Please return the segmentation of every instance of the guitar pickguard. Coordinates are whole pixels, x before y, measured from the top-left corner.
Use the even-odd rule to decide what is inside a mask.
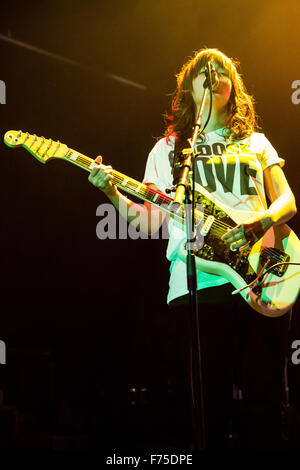
[[[221,237],[229,228],[233,228],[237,225],[225,212],[204,196],[200,194],[197,197],[197,203],[202,205],[204,209],[204,213],[207,217],[214,216],[215,220],[209,232],[205,237],[203,246],[199,249],[194,251],[195,255],[206,260],[225,263],[237,272],[245,281],[248,284],[256,278],[257,274],[249,262],[250,247],[242,251],[232,251],[229,246],[222,241]],[[265,247],[261,251],[259,261],[260,268],[267,264],[268,268],[280,262],[288,262],[291,258],[285,253],[277,249]],[[287,269],[287,265],[274,266],[271,272],[279,277],[283,276]]]

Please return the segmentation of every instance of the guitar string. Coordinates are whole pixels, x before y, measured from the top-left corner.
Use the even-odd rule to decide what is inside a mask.
[[[211,231],[213,235],[215,235],[219,237],[224,234],[227,228],[233,228],[227,224],[223,223],[221,223],[215,220],[212,226],[212,227]],[[274,260],[280,260],[282,259],[280,255],[278,255],[276,251],[271,248],[269,248],[265,251],[270,254]],[[155,191],[150,188],[148,188],[143,191],[139,191],[139,195],[140,194],[147,196],[149,192],[154,192],[152,193],[157,194]],[[137,184],[133,183],[130,187],[134,190],[140,183]],[[206,219],[210,215],[208,214],[203,214],[204,219]],[[124,178],[120,177],[119,178],[115,178],[118,179],[121,183]],[[164,201],[164,197],[162,195],[161,197],[162,201]],[[196,221],[199,221],[199,218],[196,218]],[[170,202],[169,198],[167,202]],[[129,186],[128,183],[127,186]]]
[[[129,179],[125,186],[132,190],[136,190],[139,185],[144,183],[134,182],[129,178],[114,170],[113,171],[113,175],[117,183],[121,183],[125,179]],[[90,166],[94,161],[86,157],[79,155],[76,160],[78,162],[82,162],[86,168],[87,167]],[[146,188],[142,187],[138,193],[139,195],[146,196],[150,193],[154,193],[155,196],[157,193],[156,191],[150,188]],[[215,220],[214,223],[217,228],[218,225],[220,229],[225,229],[226,232],[229,229],[233,228],[231,225]],[[169,205],[172,200],[169,198],[165,201],[164,199],[164,195],[158,197],[157,199],[163,200],[163,202],[168,202]],[[196,218],[196,222],[200,222],[199,218]],[[223,234],[223,231],[218,232],[219,235]],[[69,159],[71,155],[68,155]]]
[[[232,226],[226,223],[219,221],[215,219],[212,225],[211,230],[212,233],[218,236],[223,235],[225,231],[232,228]],[[135,182],[131,179],[114,170],[113,171],[113,175],[117,181],[121,184],[124,180],[124,179],[128,179],[127,187],[134,191],[143,183]],[[85,168],[89,168],[94,161],[88,157],[79,154],[76,160],[82,164]],[[149,194],[154,193],[154,197],[157,193],[157,192],[151,188],[145,187],[144,184],[137,194],[147,197]],[[264,251],[270,254],[273,258],[282,259],[281,257],[274,248],[268,248]],[[166,199],[164,195],[160,195],[157,199],[160,205],[164,202],[170,204],[171,198]],[[72,155],[73,151],[66,146],[67,152],[66,156],[69,160]],[[207,214],[204,212],[201,217],[202,218],[207,219],[210,214]],[[199,216],[196,213],[196,222],[200,222]],[[47,154],[54,143],[47,149]],[[49,141],[45,138],[45,144]],[[183,217],[177,214],[176,215],[181,218]],[[40,139],[37,139],[37,143],[38,143]]]
[[[212,226],[212,230],[211,230],[214,235],[219,236],[223,235],[227,229],[233,227],[228,224],[215,220]],[[146,187],[142,187],[138,194],[143,196],[147,196],[152,193],[154,196],[158,193],[151,188]],[[274,259],[279,259],[277,260],[283,259],[277,253],[276,251],[271,248],[267,248],[266,252],[273,256],[271,257]],[[125,185],[134,191],[141,183],[136,183],[129,179],[128,183]],[[125,177],[119,173],[114,171],[114,175],[117,182],[121,183],[126,177]],[[157,202],[168,202],[168,205],[171,201],[170,197],[165,201],[164,195],[157,197]],[[208,218],[209,214],[203,214],[204,219]],[[198,216],[196,218],[196,222],[200,221]]]
[[[135,182],[131,179],[120,173],[113,170],[113,175],[115,178],[116,182],[121,184],[124,180],[128,178],[128,182],[125,186],[134,191],[143,183]],[[233,227],[226,223],[219,221],[216,218],[211,228],[212,233],[218,236],[223,235],[227,229],[231,229]],[[145,184],[144,188],[143,185],[137,194],[144,196],[147,196],[152,193],[154,196],[158,193],[151,188],[148,188]],[[80,156],[75,160],[82,163],[86,168],[89,167],[94,160],[90,160],[87,156],[86,158]],[[270,254],[274,258],[279,260],[283,258],[272,248],[268,248],[264,251]],[[160,202],[160,206],[164,202],[170,204],[172,198],[167,198],[166,199],[164,195],[160,195],[156,200]],[[203,213],[204,219],[207,219],[210,214]],[[196,215],[196,222],[200,221],[199,217]],[[181,217],[180,215],[176,214],[177,216]]]
[[[113,170],[113,176],[117,183],[122,184],[124,179],[128,179],[126,187],[134,192],[143,183],[135,182],[131,179],[120,173]],[[211,233],[219,237],[223,235],[229,229],[233,228],[232,226],[226,223],[219,221],[215,219],[211,227]],[[95,161],[79,154],[76,159],[76,161],[89,170],[90,165]],[[155,195],[158,193],[156,191],[143,185],[138,192],[138,194],[147,197],[149,200],[149,194]],[[168,206],[172,200],[170,198],[166,199],[165,195],[160,195],[156,200],[160,205],[165,202]],[[273,259],[281,260],[282,259],[275,250],[271,248],[267,248],[265,252],[272,255]],[[66,146],[67,152],[65,157],[70,160],[73,153],[73,151]],[[210,214],[206,214],[205,212],[200,216],[206,220]],[[196,213],[196,223],[201,221],[198,215]],[[49,151],[52,146],[51,144],[46,153]],[[175,214],[179,217],[182,218],[182,215]],[[45,140],[44,144],[47,144],[47,140]],[[40,139],[38,139],[37,142],[38,144]]]
[[[211,229],[212,234],[218,236],[222,235],[226,232],[222,229],[232,228],[231,226],[225,223],[222,223],[216,220],[215,220],[212,226],[212,231]],[[280,260],[282,259],[280,255],[278,255],[276,251],[271,248],[267,248],[265,252],[270,254],[274,260],[276,259]],[[145,187],[142,191],[140,190],[138,194],[145,195],[143,196],[148,196],[149,193],[154,193],[154,195],[158,193],[153,190],[153,189]],[[126,187],[131,186],[132,190],[136,189],[141,183],[136,183],[130,182],[131,184],[130,186],[127,182]],[[124,180],[124,177],[117,175],[116,176],[116,180],[122,183],[122,180]],[[161,199],[164,203],[164,196],[160,196],[157,200]],[[208,219],[206,218],[210,215],[209,214],[203,214],[204,219]],[[196,217],[196,221],[199,221],[199,218]],[[170,199],[166,200],[170,203]]]
[[[233,228],[232,226],[226,223],[219,221],[216,218],[213,224],[215,226],[213,232],[218,236],[222,235],[229,229]],[[84,155],[79,154],[76,161],[81,162],[85,167],[89,167],[94,161],[88,157],[82,156]],[[155,192],[156,195],[158,193],[150,188],[146,188],[148,189],[142,187],[138,194],[143,195],[141,196],[146,196],[150,193]],[[129,177],[128,180],[127,187],[132,190],[136,190],[138,186],[143,183],[136,183],[132,181]],[[120,184],[124,180],[124,176],[117,171],[113,170],[113,175]],[[70,158],[73,152],[72,150],[67,148],[68,150],[66,157]],[[162,199],[163,202],[165,202],[163,197],[161,195],[158,199]],[[207,218],[206,214],[203,214],[204,219]],[[196,215],[196,222],[200,221]],[[167,199],[168,203],[170,203],[170,199]],[[160,204],[161,206],[161,201]]]
[[[215,220],[213,223],[214,226],[219,228],[220,229],[218,232],[214,232],[219,234],[217,235],[224,235],[228,229],[232,229],[234,226],[231,225],[220,221],[216,219]],[[141,191],[139,191],[139,194],[147,195],[147,192]],[[196,218],[196,222],[198,222],[200,220]],[[136,189],[134,186],[130,189]],[[149,189],[145,190],[148,191],[148,190]],[[153,192],[155,191],[153,190],[152,190]],[[204,217],[205,219],[205,214]],[[222,230],[224,229],[225,231]],[[117,175],[117,172],[116,173]]]
[[[139,195],[146,196],[150,193],[154,193],[152,194],[154,195],[158,193],[154,190],[146,187],[147,188],[141,188],[138,193]],[[214,223],[216,226],[218,225],[220,229],[225,228],[223,229],[228,229],[232,228],[232,226],[223,222],[217,221],[217,219],[215,219]],[[138,185],[132,182],[128,182],[131,184],[126,183],[126,187],[130,189],[135,190]],[[122,183],[123,178],[121,176],[117,175],[116,176],[116,182]],[[164,195],[163,195],[159,197],[164,203]],[[167,198],[166,202],[168,202],[168,206],[172,200]],[[195,220],[200,222],[199,218],[195,218],[197,219]],[[207,216],[211,214],[206,215],[205,213],[204,217],[209,217]]]
[[[134,191],[143,183],[136,182],[122,174],[113,170],[113,175],[117,181],[121,184],[124,180],[124,179],[128,179],[127,187],[133,191]],[[211,230],[212,234],[219,236],[224,234],[226,230],[233,227],[223,222],[219,222],[216,218],[212,225]],[[81,163],[84,167],[89,169],[90,165],[95,161],[87,157],[83,156],[79,154],[76,160],[77,162]],[[147,196],[152,193],[157,194],[157,192],[147,187],[142,186],[141,190],[139,190],[138,194],[143,196]],[[274,248],[266,248],[265,253],[272,255],[273,258],[280,260],[283,259],[281,257]],[[170,198],[166,199],[164,195],[160,195],[157,199],[160,205],[164,202],[168,202],[168,206],[172,200]],[[65,158],[71,159],[73,151],[66,146],[67,152]],[[201,218],[207,219],[209,215],[204,213]],[[196,214],[196,222],[200,221],[198,216]],[[46,152],[47,153],[53,145],[50,145]],[[49,140],[45,139],[45,144],[47,144]],[[41,139],[37,139],[38,144]],[[183,217],[177,214],[176,215],[181,218]]]
[[[233,228],[231,225],[215,220],[212,225],[212,233],[220,237],[221,236],[225,233],[226,233],[227,229]],[[268,253],[272,254],[273,258],[275,258],[280,260],[281,259],[280,255],[278,255],[276,251],[269,248]],[[141,192],[142,194],[147,196],[148,189],[144,191],[139,191],[139,195]],[[203,215],[204,219],[207,219],[210,214],[206,214],[204,213]],[[198,217],[196,215],[196,222],[200,221]],[[132,189],[135,189],[134,185]],[[164,197],[160,198],[163,199],[163,198]]]
[[[147,196],[152,193],[154,196],[158,193],[151,188],[149,188],[145,185],[143,183],[135,182],[131,179],[114,170],[113,171],[113,175],[117,183],[123,184],[124,179],[128,179],[127,187],[132,190],[136,190],[138,186],[143,185],[141,189],[139,190],[138,194],[143,196]],[[223,233],[222,229],[226,229],[231,228],[231,225],[225,223],[217,220],[215,220],[213,224],[216,228],[218,226],[219,230],[214,230],[215,233],[221,234]],[[161,205],[164,201],[168,206],[172,200],[164,195],[160,195],[157,200]],[[83,162],[85,166],[89,166],[94,161],[87,158],[89,157],[84,158],[80,156],[76,159]],[[210,214],[205,214],[204,212],[203,217],[207,219]],[[197,216],[196,220],[197,222],[201,220]],[[269,251],[273,250],[270,247],[268,250]],[[181,216],[177,214],[179,217]],[[272,253],[275,254],[276,252]]]

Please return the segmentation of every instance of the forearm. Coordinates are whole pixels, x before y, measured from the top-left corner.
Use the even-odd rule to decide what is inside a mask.
[[[291,219],[297,212],[295,198],[291,189],[280,166],[276,164],[269,167],[264,170],[265,185],[266,193],[270,201],[272,201],[270,206],[265,213],[265,219],[270,226],[284,223]]]
[[[114,206],[125,220],[129,223],[133,225],[136,229],[148,235],[152,235],[158,230],[161,225],[163,220],[163,216],[160,210],[152,207],[148,205],[140,204],[135,203],[117,190],[105,194]]]
[[[287,193],[280,196],[271,204],[266,213],[265,221],[269,226],[276,225],[283,223],[285,223],[293,217],[297,212],[297,210],[294,196],[290,193]]]
[[[148,233],[148,212],[145,206],[141,204],[137,204],[132,201],[117,190],[116,191],[106,194],[109,199],[114,206],[125,220],[136,228],[145,233]]]
[[[88,179],[93,185],[101,190],[107,197],[125,220],[138,230],[148,235],[151,235],[156,233],[164,220],[165,214],[159,209],[145,202],[145,204],[139,204],[135,203],[119,192],[118,188],[112,181],[113,179],[111,166],[106,166],[102,164],[102,157],[98,156],[95,162],[96,163],[90,174]]]
[[[269,208],[261,215],[255,218],[245,222],[230,230],[222,236],[222,240],[229,244],[233,250],[242,249],[250,243],[255,242],[261,238],[268,229],[275,225],[287,222],[289,220],[295,215],[297,211],[293,194],[289,192],[286,192],[273,201]]]

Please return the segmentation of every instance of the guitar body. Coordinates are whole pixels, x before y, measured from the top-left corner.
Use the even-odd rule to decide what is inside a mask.
[[[299,293],[300,283],[300,241],[287,225],[282,224],[269,229],[261,239],[250,248],[243,251],[233,251],[221,239],[222,235],[235,226],[257,216],[257,212],[242,211],[226,206],[201,186],[197,201],[204,210],[196,211],[195,224],[200,234],[195,252],[197,269],[209,273],[224,277],[233,285],[248,304],[259,313],[271,317],[278,317],[289,311],[296,300]],[[41,162],[45,163],[49,160],[57,158],[70,162],[89,172],[94,168],[94,160],[69,148],[64,144],[19,131],[12,130],[5,133],[4,140],[6,145],[13,148],[22,146]],[[121,189],[140,198],[168,213],[177,221],[184,223],[183,207],[179,207],[179,213],[171,210],[173,202],[171,198],[112,169],[112,182]],[[186,241],[180,245],[178,252],[181,259],[186,262]],[[199,244],[204,239],[204,244]]]
[[[215,235],[209,233],[205,238],[203,248],[195,252],[195,261],[197,270],[224,277],[237,289],[247,303],[257,312],[270,317],[279,317],[290,311],[298,296],[300,285],[300,269],[299,265],[288,264],[279,266],[265,275],[262,285],[258,290],[246,286],[256,279],[259,273],[263,273],[265,265],[270,258],[270,262],[267,266],[281,262],[287,262],[300,263],[300,241],[293,231],[285,224],[280,224],[269,229],[260,240],[243,253],[238,251],[233,251]],[[241,211],[227,207],[219,201],[214,202],[218,204],[217,211],[222,205],[222,214],[226,213],[226,222],[233,226],[257,216],[257,212]],[[184,242],[179,245],[178,253],[181,260],[186,262],[187,253]],[[230,213],[231,219],[227,218]]]

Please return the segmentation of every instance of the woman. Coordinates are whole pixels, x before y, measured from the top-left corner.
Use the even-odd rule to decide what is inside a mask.
[[[145,173],[144,182],[154,189],[164,192],[174,183],[172,170],[174,150],[188,147],[204,91],[205,71],[208,60],[214,65],[218,79],[218,84],[213,91],[211,115],[205,130],[198,138],[196,145],[196,195],[201,186],[228,206],[244,210],[257,212],[257,216],[234,228],[224,235],[223,239],[233,250],[242,249],[248,244],[258,240],[272,226],[286,222],[296,214],[295,199],[282,171],[283,161],[263,134],[254,131],[257,127],[252,98],[247,92],[237,68],[238,64],[217,49],[202,49],[185,63],[177,77],[177,87],[172,103],[171,112],[166,118],[167,126],[164,138],[160,139],[149,154]],[[202,343],[204,396],[205,400],[207,441],[208,448],[227,447],[233,380],[242,389],[244,402],[244,425],[243,442],[246,447],[272,447],[277,445],[280,437],[280,411],[284,337],[282,333],[287,323],[287,316],[276,319],[262,316],[251,309],[240,296],[231,296],[232,287],[225,278],[197,271],[197,280],[201,339]],[[188,295],[186,279],[186,265],[179,258],[176,251],[185,234],[172,218],[169,222],[170,237],[166,256],[171,262],[169,291],[167,301],[171,308],[173,326],[180,322],[180,336],[177,329],[174,334],[178,341],[183,340],[182,350],[187,352],[186,339],[190,334],[187,328],[188,310]],[[98,165],[89,176],[89,181],[104,192],[115,206],[130,223],[135,223],[134,218],[127,216],[128,208],[135,204],[120,193],[111,181],[111,167],[102,165],[98,156]],[[159,210],[144,203],[139,229],[149,234],[162,223],[164,217]],[[201,123],[206,123],[210,107],[210,95],[208,94]],[[148,225],[148,216],[150,211],[152,224]],[[271,203],[267,207],[267,197]],[[238,364],[237,357],[242,359]]]

